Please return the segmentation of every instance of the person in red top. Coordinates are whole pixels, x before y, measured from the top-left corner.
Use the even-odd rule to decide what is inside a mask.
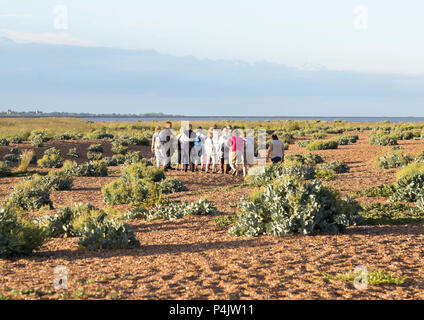
[[[240,135],[239,130],[234,130],[232,136],[227,140],[227,144],[230,150],[229,163],[232,170],[231,173],[233,175],[237,175],[238,173],[237,167],[238,165],[243,163],[243,155],[245,147],[245,143],[244,139],[240,137]]]

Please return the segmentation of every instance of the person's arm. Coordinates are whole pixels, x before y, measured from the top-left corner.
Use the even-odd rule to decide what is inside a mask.
[[[267,161],[269,161],[271,153],[273,149],[273,145],[274,144],[270,143],[267,153]]]

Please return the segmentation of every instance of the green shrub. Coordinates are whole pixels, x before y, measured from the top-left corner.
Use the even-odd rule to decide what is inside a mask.
[[[14,136],[10,137],[7,139],[9,143],[19,144],[23,142],[23,138],[19,136]],[[1,141],[0,144],[1,146]]]
[[[221,226],[226,227],[230,226],[236,223],[238,218],[236,215],[225,215],[227,216],[223,216],[215,218],[214,221],[217,225]]]
[[[89,151],[88,153],[87,151],[87,159],[90,160],[101,160],[102,158],[102,153],[98,152],[93,152]]]
[[[54,147],[53,147],[51,148],[50,148],[44,151],[44,155],[56,155],[60,156],[61,155],[59,150]]]
[[[74,227],[79,225],[73,222],[78,217],[84,215],[88,215],[94,210],[96,210],[96,208],[90,204],[77,203],[67,207],[57,209],[57,214],[53,215],[46,215],[40,218],[36,219],[37,224],[44,229],[47,237],[51,237],[56,238],[65,236],[72,237],[80,235],[80,231],[74,228]]]
[[[201,214],[209,215],[213,215],[218,214],[217,209],[206,199],[201,199],[196,202],[189,203],[187,202],[177,203],[179,202],[171,203],[164,205],[160,204],[156,204],[152,211],[146,214],[147,220],[155,220],[159,219],[172,220],[179,219],[185,216],[194,215],[203,215]]]
[[[318,140],[312,142],[306,146],[306,149],[310,151],[315,150],[338,149],[338,144],[336,141],[332,140]]]
[[[402,179],[402,178],[416,176],[414,175],[420,174],[424,172],[424,163],[418,162],[413,162],[405,166],[396,173],[396,178],[398,181]]]
[[[70,148],[67,154],[67,155],[72,157],[79,158],[79,155],[76,148]]]
[[[86,227],[85,228],[78,243],[80,248],[86,248],[90,250],[103,249],[128,249],[140,247],[140,243],[136,238],[134,233],[131,229],[129,225],[120,221],[110,220],[106,220],[100,224],[91,224]]]
[[[263,173],[256,172],[255,167],[251,168],[245,178],[246,181],[251,184],[257,186],[262,186],[267,184],[275,180],[283,178],[288,176],[295,177],[299,179],[308,180],[315,178],[315,171],[313,167],[299,164],[295,163],[286,162],[283,164],[280,163],[276,164],[272,164],[265,167],[265,172]]]
[[[55,171],[51,171],[45,176],[40,176],[39,179],[40,182],[51,190],[70,190],[72,189],[73,181],[73,177],[66,172],[62,170],[57,170]]]
[[[43,168],[60,168],[63,166],[64,160],[60,155],[56,154],[51,154],[49,155],[45,154],[42,158],[37,161],[37,163],[38,167]]]
[[[147,181],[158,182],[166,178],[163,169],[152,166],[148,166],[141,162],[137,162],[137,163],[127,166],[122,169],[122,180],[126,182],[130,182],[136,180],[143,179]]]
[[[9,141],[7,139],[1,138],[0,141],[0,146],[9,146]]]
[[[143,202],[146,198],[149,192],[149,185],[147,181],[141,180],[133,180],[130,182],[126,182],[121,179],[117,179],[102,188],[102,192],[105,203],[113,205],[118,204],[138,204]]]
[[[19,155],[19,148],[17,147],[13,147],[10,149],[10,153],[12,154]]]
[[[37,210],[43,206],[48,205],[52,208],[52,203],[50,199],[50,189],[46,186],[40,183],[36,180],[29,180],[15,186],[13,192],[8,195],[3,201],[2,206],[9,208],[13,207],[25,210]]]
[[[346,145],[354,143],[359,139],[358,135],[340,135],[342,136],[337,136],[332,138],[331,140],[337,141],[338,145]]]
[[[178,179],[167,179],[160,181],[158,184],[159,191],[163,194],[167,194],[179,192],[183,191],[187,191],[189,189]]]
[[[313,141],[307,140],[299,140],[294,143],[300,147],[305,147]]]
[[[127,166],[140,162],[142,159],[141,152],[139,151],[136,151],[132,152],[128,152],[125,154],[123,163],[126,167]],[[118,156],[120,155],[115,155],[112,157]]]
[[[45,216],[37,221],[38,225],[44,228],[45,232],[49,237],[76,236],[80,237],[78,244],[80,248],[86,248],[90,250],[99,249],[119,249],[139,247],[140,243],[136,239],[134,234],[129,225],[121,222],[118,213],[98,209],[89,204],[84,204],[80,203],[67,207],[59,209],[57,214],[53,216]]]
[[[402,285],[405,281],[405,277],[397,277],[383,271],[379,270],[367,270],[367,283],[370,285]],[[324,278],[343,281],[348,282],[353,282],[361,275],[361,271],[357,273],[351,272],[349,273],[331,275],[333,274],[323,274]]]
[[[325,139],[327,137],[327,133],[323,132],[316,132],[318,133],[313,133],[312,136],[312,138],[317,139]]]
[[[3,158],[5,161],[13,163],[17,163],[19,160],[18,156],[15,154],[6,154]]]
[[[316,180],[311,183],[300,182],[292,179],[285,179],[276,184],[269,184],[257,197],[253,202],[243,197],[239,206],[241,210],[237,223],[229,230],[230,234],[235,235],[257,236],[263,234],[279,236],[286,235],[293,233],[310,234],[321,232],[333,234],[341,232],[348,226],[358,223],[361,219],[358,213],[360,209],[357,203],[349,199],[343,200],[336,194]]]
[[[116,154],[126,154],[128,150],[128,142],[124,140],[115,140],[113,141],[112,142],[112,146],[111,151]]]
[[[324,162],[321,156],[310,153],[306,154],[294,154],[288,155],[285,157],[285,161],[299,162],[299,163],[311,166],[315,166],[317,164]]]
[[[370,134],[369,140],[370,144],[382,146],[396,145],[398,144],[398,140],[396,136],[390,135],[380,135],[372,134],[371,136]]]
[[[7,258],[16,255],[29,254],[41,246],[44,241],[44,234],[42,229],[21,215],[19,215],[15,209],[10,207],[8,208],[0,208],[0,257]]]
[[[409,155],[408,154],[404,155],[403,152],[393,152],[382,156],[377,159],[378,167],[384,169],[396,168],[404,166],[413,161],[413,158]]]
[[[0,161],[0,177],[3,177],[9,175],[11,171],[10,167],[7,164],[7,163]]]
[[[34,152],[31,150],[24,150],[20,156],[20,163],[18,168],[18,172],[24,172],[28,170],[29,165],[33,159],[34,155]]]
[[[365,219],[361,224],[368,225],[403,225],[415,223],[424,223],[424,211],[418,208],[412,207],[404,204],[394,203],[396,204],[387,203],[383,204],[379,203],[372,203],[364,206],[361,215]]]
[[[31,144],[35,147],[42,147],[44,142],[45,142],[43,136],[39,134],[38,135],[32,136],[31,140]]]
[[[96,177],[103,177],[108,176],[108,171],[106,163],[102,161],[92,161],[83,163],[79,165],[76,162],[66,161],[64,165],[64,170],[71,175],[75,176]]]
[[[316,166],[316,170],[322,171],[323,170],[332,170],[336,173],[338,174],[342,173],[346,173],[350,171],[350,169],[348,165],[345,163],[337,160],[335,161],[334,161],[326,163],[321,163]]]
[[[369,188],[363,191],[360,191],[356,193],[359,195],[369,197],[390,197],[396,190],[396,189],[395,185],[391,184],[385,184],[378,186]]]
[[[69,140],[71,139],[71,135],[68,133],[64,133],[62,134],[58,134],[53,137],[54,140]]]
[[[392,201],[410,201],[414,202],[420,199],[420,198],[424,198],[424,171],[413,175],[406,175],[398,179],[396,183],[396,190],[393,194],[390,199]]]
[[[322,170],[317,170],[315,176],[316,174],[316,178],[319,179],[326,181],[331,181],[335,179],[336,178],[336,174],[334,170],[332,169],[320,169]]]
[[[104,150],[101,144],[94,144],[90,145],[87,149],[87,151],[92,152],[99,153],[103,153]]]

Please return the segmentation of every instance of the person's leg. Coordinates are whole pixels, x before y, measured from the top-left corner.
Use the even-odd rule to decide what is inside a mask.
[[[232,170],[231,174],[232,172],[233,176],[237,171],[235,163],[236,161],[236,153],[234,152],[230,152],[229,155],[230,159],[229,163]]]
[[[215,171],[216,165],[216,161],[217,159],[216,155],[213,155],[212,158],[212,173],[213,173],[217,172]]]
[[[155,150],[156,164],[157,167],[159,168],[163,160],[162,158],[162,154],[160,150]]]
[[[206,154],[206,159],[205,172],[207,173],[209,168],[210,160],[210,156]]]

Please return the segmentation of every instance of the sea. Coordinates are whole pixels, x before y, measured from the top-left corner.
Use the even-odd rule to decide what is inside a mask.
[[[387,121],[395,123],[408,122],[424,122],[424,117],[342,117],[308,116],[274,116],[251,116],[245,117],[223,116],[185,116],[183,117],[115,117],[107,117],[103,118],[99,117],[81,118],[82,119],[95,122],[106,121],[132,122],[139,121],[165,121],[169,120],[174,121],[199,121],[203,120],[210,121],[216,120],[237,121],[264,121],[287,120],[316,120],[333,122],[334,121],[363,122],[380,122]]]

